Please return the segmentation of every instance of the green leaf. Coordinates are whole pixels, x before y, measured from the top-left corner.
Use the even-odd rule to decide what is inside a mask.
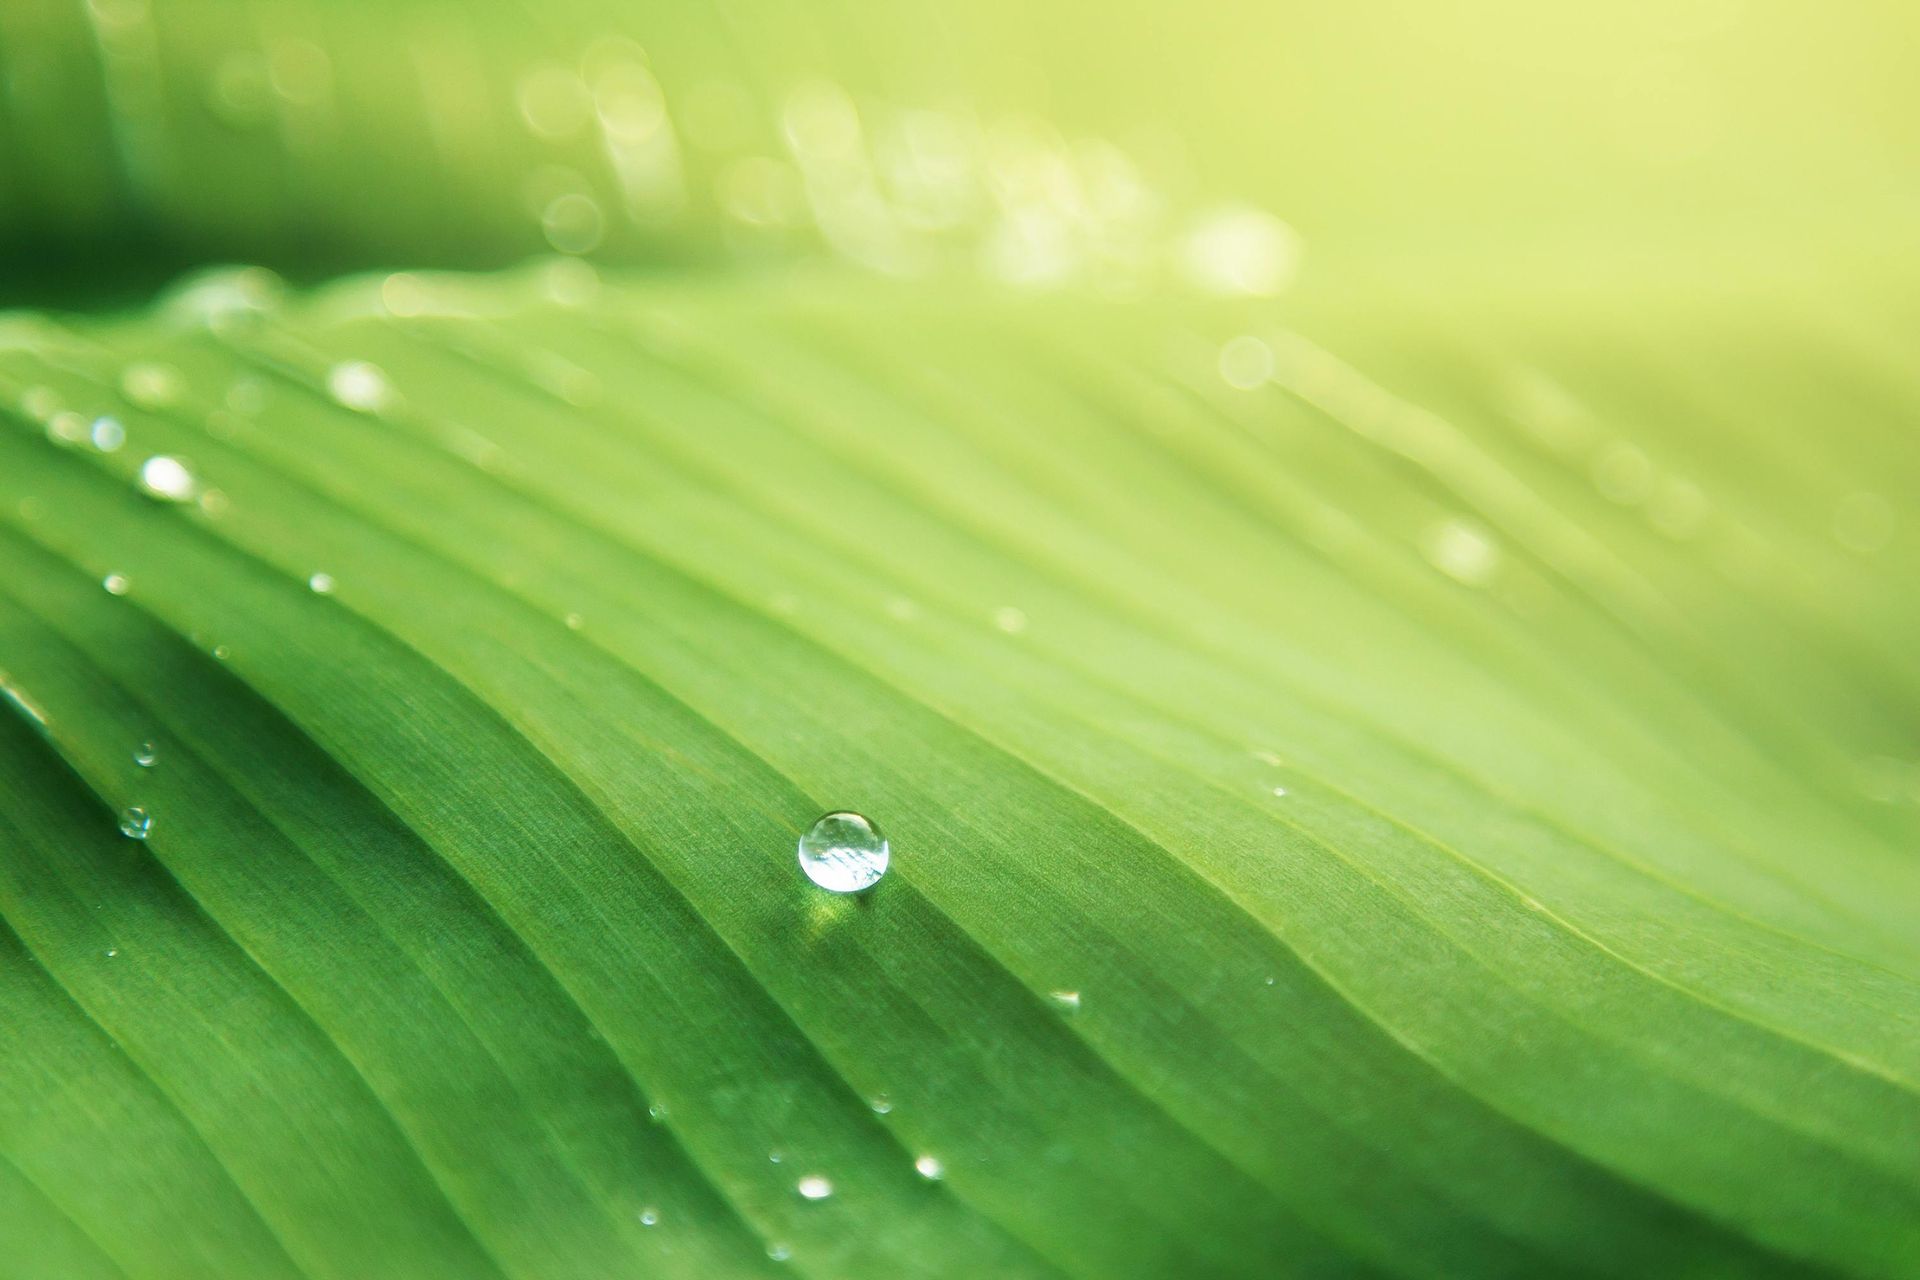
[[[1871,338],[1811,329],[1803,298],[1778,292],[1565,320],[1536,306],[1389,327],[1323,303],[1280,323],[1216,306],[1169,310],[912,293],[820,274],[803,290],[586,280],[545,268],[510,278],[421,277],[405,316],[385,308],[377,279],[242,312],[205,306],[259,278],[221,275],[153,318],[15,322],[0,362],[0,654],[14,711],[0,722],[0,879],[8,1052],[0,1069],[0,1198],[20,1275],[529,1276],[803,1274],[1902,1273],[1920,1264],[1920,963],[1914,849],[1912,531],[1894,519],[1920,490],[1898,426],[1911,391]],[[831,808],[864,812],[892,838],[893,870],[858,900],[820,893],[795,868],[797,835]],[[193,487],[173,502],[142,487],[150,458],[178,459]],[[152,818],[144,843],[117,829],[132,805]]]

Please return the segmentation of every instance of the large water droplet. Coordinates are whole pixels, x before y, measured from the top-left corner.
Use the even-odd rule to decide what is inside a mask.
[[[118,573],[110,573],[102,579],[102,586],[109,594],[117,596],[125,595],[130,588],[130,581],[125,575]]]
[[[1072,990],[1057,990],[1050,993],[1050,998],[1057,1008],[1067,1013],[1074,1013],[1079,1011],[1082,1002],[1080,992]]]
[[[651,1227],[659,1223],[659,1213],[656,1208],[649,1206],[640,1211],[638,1218],[642,1225]]]
[[[882,878],[888,867],[890,852],[888,840],[867,818],[855,812],[837,811],[825,815],[816,821],[800,839],[798,849],[799,864],[809,879],[818,886],[835,893],[855,893],[870,888]]]
[[[915,1170],[924,1179],[931,1181],[937,1181],[942,1179],[944,1175],[944,1165],[939,1159],[931,1155],[921,1155],[915,1161]]]
[[[157,750],[153,742],[143,742],[134,752],[133,759],[137,766],[144,768],[151,768],[157,761]]]
[[[820,1201],[832,1196],[833,1190],[830,1180],[823,1176],[815,1174],[802,1177],[796,1184],[796,1189],[801,1197],[810,1201]]]
[[[323,572],[316,572],[310,576],[308,583],[310,590],[317,594],[325,595],[332,593],[335,587],[335,581],[330,574]]]
[[[153,827],[153,819],[149,812],[143,807],[136,805],[124,809],[120,817],[119,828],[122,834],[128,838],[136,840],[145,840]]]

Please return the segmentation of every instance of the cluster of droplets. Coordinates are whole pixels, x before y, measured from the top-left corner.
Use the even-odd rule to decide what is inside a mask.
[[[1296,234],[1276,216],[1245,203],[1184,208],[1138,158],[1108,140],[1066,137],[1039,120],[899,105],[858,97],[837,83],[817,78],[792,85],[770,109],[742,86],[712,79],[671,97],[642,47],[621,35],[595,38],[572,60],[550,59],[531,66],[517,79],[512,104],[539,156],[520,184],[525,211],[557,253],[588,255],[624,236],[650,234],[706,207],[718,213],[740,251],[812,240],[842,259],[890,276],[917,277],[959,269],[1030,289],[1088,285],[1115,292],[1138,292],[1167,277],[1212,295],[1271,296],[1289,285],[1301,251]]]

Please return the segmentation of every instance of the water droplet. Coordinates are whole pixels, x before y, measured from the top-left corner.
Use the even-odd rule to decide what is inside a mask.
[[[331,594],[335,587],[335,581],[332,576],[324,572],[316,572],[309,577],[308,584],[310,589],[313,593],[324,595]]]
[[[638,1215],[638,1220],[645,1226],[655,1226],[659,1221],[659,1211],[655,1208],[650,1206],[641,1210]]]
[[[153,826],[153,819],[149,812],[143,807],[137,805],[126,808],[120,816],[119,828],[122,834],[128,838],[136,840],[143,840],[147,838]]]
[[[584,625],[584,616],[576,612],[566,614],[564,620],[566,626],[571,630],[580,630]]]
[[[605,234],[606,219],[599,204],[590,196],[580,192],[567,192],[555,197],[544,206],[540,217],[543,233],[549,244],[558,252],[569,254],[588,254],[599,246]]]
[[[89,426],[85,418],[77,412],[63,411],[55,414],[48,420],[46,430],[48,437],[56,443],[70,445],[80,443],[88,438]]]
[[[1264,984],[1270,987],[1276,985],[1277,979],[1273,976],[1269,976],[1264,979]]]
[[[655,1103],[648,1106],[648,1117],[656,1124],[664,1122],[669,1114],[665,1105],[661,1103]]]
[[[774,1242],[769,1244],[766,1251],[769,1259],[778,1262],[784,1262],[790,1259],[792,1255],[790,1247],[782,1242]]]
[[[109,948],[104,952],[105,958],[115,958],[119,953],[118,948]]]
[[[869,1102],[871,1109],[878,1115],[888,1115],[893,1109],[893,1105],[889,1097],[883,1093],[874,1096]]]
[[[1275,786],[1272,790],[1272,794],[1277,797],[1284,797],[1289,793],[1285,787]]]
[[[336,365],[328,372],[327,388],[333,399],[344,407],[363,413],[377,413],[388,407],[393,397],[393,391],[386,374],[377,366],[365,361],[348,361]]]
[[[178,371],[166,365],[151,363],[140,363],[128,367],[123,373],[121,381],[122,391],[128,401],[142,408],[158,409],[170,406],[178,400],[183,390],[183,381]]]
[[[869,889],[882,878],[888,866],[891,849],[886,838],[865,816],[847,811],[837,811],[821,816],[799,840],[798,857],[802,870],[813,883],[834,893],[853,893]]]
[[[996,610],[994,616],[994,624],[1001,631],[1008,634],[1020,634],[1028,629],[1029,619],[1024,611],[1016,607],[1006,606]]]
[[[1219,374],[1227,384],[1237,390],[1254,390],[1270,381],[1275,370],[1273,350],[1257,336],[1243,334],[1231,339],[1222,347],[1218,359]]]
[[[216,644],[210,651],[212,657],[218,661],[226,661],[230,656],[231,651],[228,645],[222,644]]]
[[[796,1189],[801,1197],[810,1201],[820,1201],[832,1196],[833,1190],[831,1182],[823,1176],[815,1174],[802,1177],[796,1184]]]
[[[105,416],[95,419],[90,429],[89,438],[94,448],[103,453],[116,452],[125,442],[125,428],[115,419]]]
[[[158,758],[156,746],[151,742],[143,742],[135,751],[133,755],[134,764],[142,768],[150,768],[154,766]]]
[[[1301,249],[1300,239],[1292,227],[1266,211],[1246,205],[1230,205],[1207,212],[1193,223],[1180,243],[1180,265],[1189,283],[1201,290],[1218,295],[1273,296],[1284,290],[1297,272]]]
[[[1424,547],[1427,558],[1437,569],[1464,585],[1483,586],[1497,569],[1500,551],[1492,535],[1479,525],[1465,520],[1448,518],[1429,530]]]
[[[924,1179],[931,1181],[940,1181],[944,1176],[944,1165],[939,1159],[931,1155],[921,1155],[915,1161],[914,1166],[917,1173]]]
[[[1082,1002],[1080,992],[1072,990],[1057,990],[1050,993],[1050,998],[1058,1008],[1067,1013],[1073,1013],[1079,1010]]]
[[[142,489],[149,495],[158,499],[174,502],[189,502],[197,495],[198,481],[190,469],[181,459],[167,455],[157,455],[148,459],[142,466],[139,478]]]
[[[102,586],[110,594],[116,596],[124,596],[130,588],[130,582],[127,577],[119,573],[110,573],[102,579]]]

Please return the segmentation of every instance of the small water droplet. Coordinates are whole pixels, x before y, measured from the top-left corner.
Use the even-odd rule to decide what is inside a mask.
[[[767,1249],[767,1257],[776,1262],[784,1262],[790,1259],[792,1255],[790,1247],[782,1242],[770,1243]]]
[[[148,495],[165,501],[178,502],[190,502],[197,494],[198,482],[190,468],[181,459],[167,455],[157,455],[148,459],[142,466],[139,479],[141,487]]]
[[[1020,634],[1027,630],[1030,621],[1024,611],[1016,607],[1007,606],[995,610],[994,623],[998,629],[1007,634]]]
[[[94,448],[103,453],[116,452],[125,443],[125,429],[116,419],[103,416],[94,420],[89,432],[90,441]]]
[[[130,588],[130,580],[125,576],[118,573],[110,573],[102,579],[102,586],[110,594],[116,596],[124,596]]]
[[[565,615],[564,621],[566,626],[571,630],[580,630],[584,625],[584,618],[580,613],[572,612]]]
[[[1264,984],[1270,987],[1276,985],[1276,978],[1273,976],[1269,976],[1264,979]]]
[[[119,953],[117,948],[108,948],[104,954],[106,958],[115,958]]]
[[[873,1096],[869,1103],[872,1110],[879,1115],[888,1115],[893,1109],[893,1105],[889,1097],[884,1093]]]
[[[81,414],[71,411],[62,411],[54,414],[47,422],[46,430],[48,437],[56,443],[69,445],[78,444],[88,439],[90,429],[86,419]]]
[[[813,883],[834,893],[853,893],[869,889],[881,879],[889,866],[890,848],[886,837],[864,816],[850,811],[835,811],[820,817],[799,840],[798,859],[803,871]]]
[[[324,595],[331,594],[335,587],[335,581],[332,576],[324,572],[316,572],[309,577],[308,584],[310,589],[313,593]]]
[[[659,1213],[656,1208],[649,1206],[640,1211],[638,1218],[642,1225],[651,1227],[659,1223]]]
[[[1262,340],[1254,335],[1242,334],[1224,344],[1218,356],[1218,370],[1223,380],[1233,389],[1249,391],[1257,389],[1270,381],[1275,370],[1275,361],[1272,349]]]
[[[143,742],[134,752],[133,759],[136,765],[142,768],[151,768],[157,761],[157,751],[155,745],[151,742]]]
[[[377,413],[388,407],[393,395],[392,387],[385,373],[377,366],[365,361],[348,361],[336,365],[329,371],[327,382],[329,394],[342,406],[362,413]]]
[[[153,819],[149,812],[143,807],[135,805],[125,809],[120,816],[119,828],[122,834],[128,838],[136,840],[143,840],[147,838],[153,826]]]
[[[230,656],[231,651],[228,645],[222,644],[216,644],[210,651],[212,657],[218,661],[226,661]]]
[[[1448,518],[1436,524],[1427,533],[1424,548],[1428,560],[1441,572],[1467,586],[1482,586],[1492,577],[1499,565],[1500,550],[1491,533],[1472,521]]]
[[[664,1123],[668,1115],[668,1111],[665,1105],[661,1103],[655,1103],[648,1106],[648,1116],[655,1124]]]
[[[160,409],[171,405],[177,401],[183,392],[183,381],[178,371],[167,365],[151,363],[130,365],[122,374],[121,389],[127,400],[140,407],[148,409]]]
[[[1063,1012],[1072,1013],[1079,1011],[1082,1002],[1080,992],[1072,990],[1057,990],[1050,993],[1050,998]]]
[[[801,1197],[810,1201],[820,1201],[832,1196],[833,1190],[831,1182],[823,1176],[815,1174],[802,1177],[796,1184],[796,1189]]]
[[[1284,797],[1288,795],[1288,790],[1284,787],[1277,786],[1272,788],[1272,794],[1277,797]]]
[[[782,1163],[784,1159],[783,1153],[777,1149],[770,1152],[768,1157],[770,1162],[776,1164]]]
[[[921,1155],[915,1161],[914,1167],[919,1176],[929,1181],[940,1181],[944,1176],[944,1165],[939,1159],[931,1155]]]

